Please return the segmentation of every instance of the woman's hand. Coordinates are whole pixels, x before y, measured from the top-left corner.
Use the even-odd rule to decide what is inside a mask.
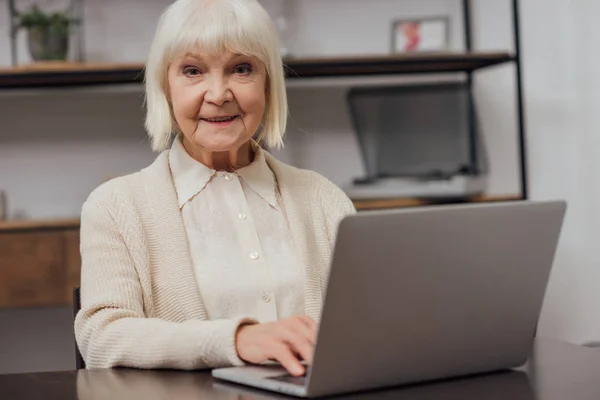
[[[296,316],[274,322],[241,326],[236,335],[236,349],[240,358],[248,363],[258,364],[268,360],[276,360],[291,374],[297,376],[304,374],[305,370],[300,360],[305,360],[309,365],[312,360],[317,328],[315,321],[307,316]]]

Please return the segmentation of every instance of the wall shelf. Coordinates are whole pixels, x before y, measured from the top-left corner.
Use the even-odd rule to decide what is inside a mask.
[[[119,64],[65,63],[47,63],[33,64],[11,68],[0,69],[0,89],[40,88],[45,87],[68,87],[98,85],[140,83],[143,79],[143,64]]]
[[[61,219],[59,220],[14,220],[0,221],[0,234],[8,232],[24,231],[60,230],[71,229],[79,229],[80,223],[79,219]]]
[[[286,64],[288,68],[288,78],[297,78],[343,76],[360,76],[394,74],[435,73],[460,72],[470,72],[495,65],[514,61],[514,57],[510,53],[500,52],[475,52],[473,53],[418,53],[403,55],[330,58],[312,58],[288,60]]]
[[[395,74],[469,72],[496,65],[514,61],[514,56],[504,52],[475,52],[473,53],[442,53],[398,55],[321,58],[301,58],[284,60],[288,79],[326,77],[344,77]],[[0,89],[34,88],[139,83],[143,81],[143,64],[43,63],[0,69]]]

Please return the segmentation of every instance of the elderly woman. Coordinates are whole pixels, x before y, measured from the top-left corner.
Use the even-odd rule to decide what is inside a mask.
[[[96,189],[83,206],[81,218],[82,307],[75,320],[76,341],[89,368],[116,367],[199,369],[277,360],[293,375],[304,373],[302,360],[310,364],[338,222],[356,210],[342,191],[320,175],[281,163],[259,146],[280,147],[288,114],[283,70],[275,29],[266,11],[254,0],[177,0],[162,14],[146,67],[147,130],[154,150],[161,152],[151,165],[137,173],[112,180]]]

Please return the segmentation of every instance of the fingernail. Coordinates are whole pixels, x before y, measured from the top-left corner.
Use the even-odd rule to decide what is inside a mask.
[[[301,367],[299,366],[294,368],[294,373],[297,375],[302,375],[304,373],[304,369]]]

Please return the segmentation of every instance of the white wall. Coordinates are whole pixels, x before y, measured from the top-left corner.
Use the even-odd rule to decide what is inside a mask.
[[[142,124],[141,94],[138,88],[131,92],[46,91],[7,95],[0,95],[0,112],[2,116],[0,127],[0,189],[7,191],[9,216],[13,218],[65,218],[77,216],[86,197],[94,188],[109,178],[133,172],[152,161],[154,156],[149,147]]]
[[[577,343],[600,339],[600,256],[597,251],[600,234],[600,78],[600,52],[598,45],[600,38],[600,27],[595,20],[600,13],[600,3],[595,0],[568,2],[560,0],[525,0],[522,5],[524,24],[525,77],[527,98],[531,188],[532,198],[539,199],[563,198],[568,200],[569,208],[540,327],[541,333],[561,337]]]
[[[600,3],[595,0],[568,2],[560,0],[521,0],[523,58],[528,140],[530,195],[535,200],[564,199],[568,200],[568,210],[539,328],[540,335],[559,337],[577,343],[600,340],[600,260],[596,243],[600,235],[600,187],[598,173],[600,166],[600,55],[597,44],[600,40],[600,29],[594,16],[600,15]],[[475,0],[478,25],[476,44],[500,49],[512,40],[511,34],[502,28],[501,23],[509,11],[508,1],[488,0]],[[502,99],[514,89],[508,84],[510,77],[505,73],[479,87],[478,100],[485,103],[483,109],[494,122],[491,126],[496,127],[514,123],[514,118],[503,118],[514,114],[514,110]],[[488,140],[497,140],[499,136],[496,132],[488,136]]]

